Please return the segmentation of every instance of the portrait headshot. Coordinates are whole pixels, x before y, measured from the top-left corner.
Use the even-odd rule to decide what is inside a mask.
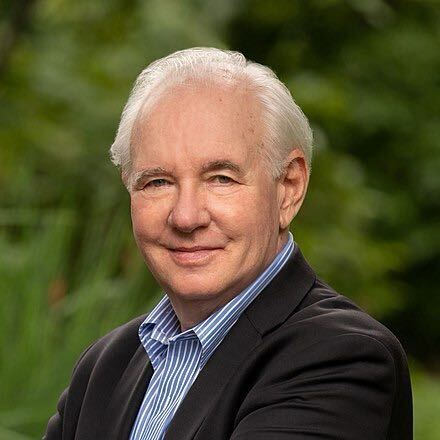
[[[21,0],[0,6],[0,440],[438,440],[440,436],[440,298],[436,293],[440,259],[439,203],[440,197],[440,90],[438,86],[440,11],[433,2],[359,1],[161,0],[94,0]]]
[[[313,136],[308,120],[287,89],[269,67],[247,60],[240,52],[198,47],[175,52],[150,64],[139,75],[123,111],[115,140],[110,149],[111,160],[119,167],[122,181],[129,193],[134,238],[146,264],[165,294],[152,311],[111,331],[87,348],[76,364],[70,385],[60,397],[56,414],[50,419],[44,440],[81,439],[167,439],[186,440],[331,438],[336,439],[412,439],[412,406],[410,381],[405,353],[394,334],[316,276],[288,229],[305,199],[311,171]]]

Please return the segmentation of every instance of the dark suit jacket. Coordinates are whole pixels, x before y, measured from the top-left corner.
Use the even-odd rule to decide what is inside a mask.
[[[190,389],[170,424],[165,440],[284,440],[377,440],[382,439],[403,440],[412,439],[412,407],[410,383],[405,355],[399,343],[390,331],[319,280],[296,247],[291,258],[281,271],[245,311],[216,350]],[[153,371],[145,351],[138,339],[138,327],[146,317],[142,316],[114,330],[96,342],[83,353],[74,370],[71,384],[58,401],[58,413],[49,420],[45,440],[124,440],[128,438],[137,413]]]

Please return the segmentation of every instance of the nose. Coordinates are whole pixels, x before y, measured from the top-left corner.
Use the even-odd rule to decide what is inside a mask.
[[[172,208],[168,217],[168,224],[172,227],[182,232],[190,233],[201,227],[205,227],[209,224],[211,219],[206,204],[206,198],[204,192],[193,183],[188,182],[187,184],[182,184],[176,193],[175,199]]]

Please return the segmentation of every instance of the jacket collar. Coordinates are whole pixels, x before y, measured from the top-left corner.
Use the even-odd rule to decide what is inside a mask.
[[[297,244],[296,243],[293,253],[280,272],[259,296],[255,300],[245,312],[247,316],[259,333],[263,336],[283,323],[296,309],[301,301],[313,285],[316,279],[316,275],[303,256]]]

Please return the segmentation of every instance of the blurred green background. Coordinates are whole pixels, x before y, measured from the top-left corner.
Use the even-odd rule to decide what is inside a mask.
[[[440,236],[438,219],[440,196],[440,9],[437,1],[333,0],[144,0],[10,0],[0,3],[0,374],[0,440],[20,440],[40,438],[79,353],[92,341],[115,326],[150,309],[160,292],[141,260],[131,236],[128,197],[107,157],[122,109],[136,75],[151,61],[179,49],[194,46],[214,46],[239,50],[249,58],[271,66],[286,84],[311,121],[316,136],[314,164],[309,194],[301,212],[291,227],[296,239],[319,275],[339,291],[355,300],[397,334],[409,356],[414,390],[416,440],[440,439],[440,299],[435,280],[439,272]]]

